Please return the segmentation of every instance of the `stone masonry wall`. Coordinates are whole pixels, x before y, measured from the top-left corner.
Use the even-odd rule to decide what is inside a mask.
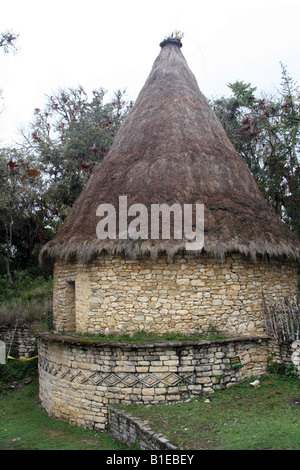
[[[275,297],[289,296],[297,291],[297,264],[258,260],[255,264],[239,254],[228,256],[223,263],[206,257],[200,258],[183,258],[177,257],[173,263],[168,263],[166,259],[136,261],[115,257],[98,258],[88,265],[56,263],[54,271],[54,323],[57,330],[111,334],[130,333],[142,330],[160,333],[170,332],[193,333],[206,333],[212,325],[218,332],[233,335],[264,334],[264,327],[262,313],[262,290],[266,296]],[[75,310],[74,301],[70,296],[70,283],[75,283]]]
[[[118,404],[145,404],[170,403],[212,392],[216,389],[229,387],[252,376],[257,377],[266,372],[268,350],[268,339],[261,337],[244,337],[219,341],[202,341],[198,343],[187,342],[143,343],[99,343],[72,338],[63,335],[43,332],[38,335],[40,396],[41,403],[50,416],[87,428],[102,430],[107,427],[108,406]],[[233,368],[229,360],[239,356],[242,367]]]
[[[140,450],[176,450],[176,447],[169,442],[165,437],[154,433],[141,419],[133,417],[122,410],[116,409],[112,407],[108,407],[108,422],[109,432],[112,438],[118,441],[122,442],[128,446],[135,444],[137,444]]]
[[[20,359],[31,358],[36,352],[36,338],[33,329],[31,325],[21,325],[16,328],[9,326],[2,325],[0,328],[0,340],[4,341],[6,348],[6,354],[8,354],[10,348],[10,355]]]
[[[296,370],[297,375],[298,374],[300,380],[300,340],[297,340],[293,342],[291,346],[293,352],[291,356],[291,360]]]

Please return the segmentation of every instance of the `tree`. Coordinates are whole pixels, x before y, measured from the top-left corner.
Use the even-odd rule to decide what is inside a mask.
[[[5,266],[8,282],[12,284],[14,279],[14,271],[39,265],[37,259],[41,246],[51,238],[90,176],[94,167],[104,156],[111,145],[122,120],[131,107],[131,103],[126,103],[123,98],[124,92],[116,92],[113,100],[104,104],[104,90],[94,91],[91,101],[83,89],[79,87],[50,96],[44,110],[36,109],[33,123],[23,131],[24,140],[19,149],[7,148],[0,150],[0,258]]]
[[[44,110],[35,109],[34,121],[27,130],[23,131],[23,149],[30,153],[35,155],[36,160],[41,164],[41,170],[47,178],[47,198],[52,207],[53,213],[59,221],[65,217],[89,178],[94,168],[105,156],[111,145],[123,119],[132,105],[124,100],[124,91],[117,91],[110,102],[104,103],[105,91],[101,89],[93,91],[91,100],[81,86],[75,89],[61,90],[55,95],[49,96]]]
[[[300,169],[299,162],[300,140],[300,95],[299,90],[294,82],[288,74],[286,68],[281,63],[282,71],[282,80],[276,96],[256,96],[256,88],[247,83],[239,81],[228,85],[232,92],[232,96],[215,100],[212,104],[223,125],[226,132],[239,154],[243,157],[253,174],[262,193],[281,219],[285,221],[296,234],[300,235],[300,213],[299,209],[300,195]]]
[[[3,33],[0,33],[0,48],[4,53],[8,53],[12,51],[15,52],[17,49],[15,43],[18,37],[15,33],[8,31]],[[0,90],[0,97],[2,97],[2,90]]]
[[[27,267],[32,263],[36,263],[37,253],[35,253],[37,244],[41,244],[50,239],[49,234],[46,228],[47,224],[47,211],[43,203],[43,182],[40,171],[36,167],[33,162],[25,159],[21,152],[15,149],[2,149],[0,155],[0,254],[5,260],[7,279],[12,284],[13,280],[11,272],[11,265],[14,261],[14,268],[23,267]]]
[[[8,31],[0,34],[0,47],[4,53],[8,53],[12,51],[16,51],[16,46],[15,44],[17,40],[18,36],[14,32]]]

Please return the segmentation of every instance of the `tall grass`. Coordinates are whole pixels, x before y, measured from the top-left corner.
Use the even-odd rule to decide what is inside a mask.
[[[41,276],[33,275],[26,271],[18,271],[14,273],[14,285],[7,284],[7,276],[0,276],[0,325],[15,325],[17,320],[19,324],[38,322],[45,322],[52,312],[52,293],[53,285],[51,277],[47,278]]]

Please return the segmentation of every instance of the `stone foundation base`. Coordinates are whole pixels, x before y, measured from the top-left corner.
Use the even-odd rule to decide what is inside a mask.
[[[268,339],[263,337],[246,337],[215,341],[147,343],[100,343],[82,340],[52,333],[39,333],[38,338],[40,394],[41,403],[50,416],[83,427],[100,430],[104,430],[107,426],[108,406],[116,404],[147,404],[170,403],[212,392],[217,389],[229,387],[251,377],[257,377],[266,372],[268,353]]]

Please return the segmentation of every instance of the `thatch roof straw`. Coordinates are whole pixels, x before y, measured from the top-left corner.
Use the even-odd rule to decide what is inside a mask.
[[[132,257],[147,256],[156,257],[161,253],[166,253],[170,257],[185,250],[185,240],[150,240],[99,240],[96,234],[96,226],[100,219],[96,215],[96,208],[103,203],[110,203],[117,209],[120,194],[128,197],[128,206],[135,203],[144,204],[149,210],[152,203],[204,204],[205,210],[205,227],[204,252],[222,258],[228,253],[237,252],[250,256],[285,257],[300,260],[300,241],[274,213],[261,194],[247,165],[234,149],[217,117],[200,91],[196,81],[176,41],[163,41],[159,54],[130,114],[125,119],[108,154],[95,170],[89,182],[76,201],[69,215],[54,237],[41,251],[40,260],[52,258],[76,259],[85,263],[101,253],[120,254]]]

